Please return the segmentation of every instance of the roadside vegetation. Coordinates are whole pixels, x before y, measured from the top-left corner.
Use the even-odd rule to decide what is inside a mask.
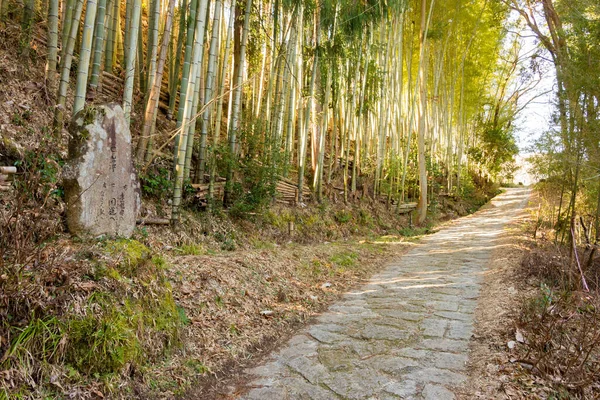
[[[208,389],[251,357],[268,350],[298,326],[411,246],[411,238],[432,232],[439,223],[474,212],[500,190],[498,182],[511,180],[517,151],[512,121],[518,109],[513,88],[519,45],[503,29],[510,7],[499,0],[469,2],[391,1],[238,1],[0,0],[0,166],[17,167],[10,181],[0,180],[0,398],[171,398],[184,395],[192,387]],[[81,239],[67,234],[61,170],[67,158],[69,120],[86,106],[108,102],[121,103],[130,122],[143,198],[141,221],[132,239],[109,238]],[[283,180],[294,188],[280,188]]]
[[[600,9],[598,3],[593,1],[566,2],[543,0],[538,7],[525,7],[515,0],[509,3],[540,42],[540,68],[552,68],[556,71],[555,115],[549,128],[533,146],[534,155],[530,159],[534,173],[538,178],[530,233],[535,240],[535,246],[523,260],[522,270],[526,278],[540,288],[524,305],[518,323],[522,334],[517,359],[528,377],[533,377],[533,381],[526,385],[536,396],[561,399],[574,398],[580,399],[597,398],[600,391],[600,313],[600,260],[598,256],[598,247],[600,240],[600,195],[598,139],[600,70],[598,64],[589,62],[599,58]]]

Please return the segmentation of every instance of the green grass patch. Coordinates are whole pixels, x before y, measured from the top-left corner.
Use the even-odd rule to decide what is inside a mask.
[[[340,210],[335,213],[334,217],[335,221],[341,224],[345,224],[351,221],[352,219],[352,215],[349,211],[345,210]]]
[[[127,365],[142,367],[166,355],[171,348],[180,343],[180,328],[190,322],[182,308],[176,305],[165,271],[168,263],[160,256],[154,255],[141,243],[131,240],[106,241],[104,249],[112,260],[99,262],[90,278],[94,284],[94,289],[76,307],[69,309],[58,315],[32,315],[26,325],[10,327],[10,344],[0,364],[1,370],[14,369],[22,376],[41,381],[38,388],[27,385],[9,390],[8,398],[15,398],[24,389],[24,397],[29,398],[32,389],[39,393],[57,389],[48,383],[58,367],[65,372],[63,383],[97,378],[104,383],[104,390],[109,392],[115,388],[115,380]]]
[[[208,254],[206,250],[202,245],[198,244],[185,244],[187,245],[183,245],[176,250],[179,254],[184,255],[203,255]]]
[[[404,227],[399,230],[399,234],[402,236],[407,237],[417,237],[425,235],[431,233],[431,228],[429,227]]]
[[[339,267],[343,267],[344,269],[354,267],[358,260],[358,253],[351,251],[343,251],[330,256],[330,262]]]

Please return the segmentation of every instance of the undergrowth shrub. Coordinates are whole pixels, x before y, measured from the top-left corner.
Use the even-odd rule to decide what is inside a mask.
[[[139,176],[141,187],[144,194],[157,200],[163,200],[167,198],[171,195],[173,188],[173,181],[171,178],[170,168],[166,165],[162,166],[154,163],[150,169],[139,174]]]
[[[242,180],[241,182],[236,182],[233,187],[233,198],[228,200],[230,206],[229,211],[230,215],[236,218],[246,218],[249,213],[253,213],[264,210],[275,198],[278,175],[278,169],[268,164],[266,165],[252,157],[241,159],[236,167]]]
[[[525,332],[525,348],[522,352],[521,358],[523,362],[530,365],[532,371],[545,379],[557,393],[568,393],[568,398],[577,398],[582,399],[593,398],[600,388],[600,303],[597,298],[584,293],[554,290],[543,284],[540,293],[528,302],[518,322]]]
[[[538,247],[529,252],[522,262],[522,269],[528,277],[540,283],[541,289],[535,296],[524,304],[519,323],[524,333],[525,343],[519,354],[523,362],[551,388],[557,398],[592,399],[600,390],[600,298],[598,290],[599,275],[600,270],[594,262],[582,263],[582,269],[590,291],[585,291],[580,271],[575,258],[570,257],[570,249],[542,239]],[[582,262],[593,257],[586,249],[578,248],[578,252]]]
[[[331,256],[330,259],[331,262],[336,265],[343,268],[348,268],[352,267],[357,263],[358,257],[358,253],[351,251],[342,251]]]
[[[352,215],[349,211],[345,210],[340,210],[335,213],[334,218],[336,222],[344,224],[350,222],[352,219]]]

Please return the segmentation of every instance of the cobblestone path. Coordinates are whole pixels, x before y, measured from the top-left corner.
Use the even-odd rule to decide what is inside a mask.
[[[333,305],[311,325],[290,339],[288,343],[261,365],[247,371],[250,377],[246,394],[241,398],[250,400],[309,399],[411,399],[443,400],[454,398],[453,388],[465,382],[469,340],[472,334],[481,278],[496,240],[505,225],[526,203],[529,193],[527,189],[510,189],[492,201],[492,205],[468,217],[463,218],[434,234],[426,237],[394,264],[375,276],[360,289],[345,295],[341,301]]]

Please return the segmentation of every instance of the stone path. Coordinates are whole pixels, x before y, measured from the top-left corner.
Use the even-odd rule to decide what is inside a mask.
[[[471,216],[463,218],[434,234],[426,237],[394,264],[375,276],[359,290],[347,294],[318,318],[315,323],[291,338],[284,348],[271,355],[264,364],[247,371],[251,377],[247,392],[242,398],[247,400],[312,399],[413,399],[442,400],[455,398],[452,389],[465,381],[469,340],[472,334],[481,277],[496,241],[504,226],[526,203],[529,193],[527,189],[511,189],[494,199],[491,206]]]

